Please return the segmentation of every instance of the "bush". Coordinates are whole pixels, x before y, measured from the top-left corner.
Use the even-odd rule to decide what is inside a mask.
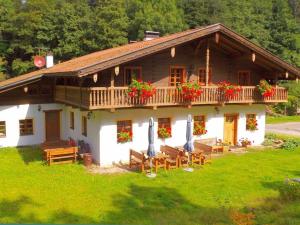
[[[293,150],[299,147],[300,147],[300,138],[287,136],[285,135],[279,135],[271,133],[269,133],[265,135],[265,140],[263,143],[263,145],[268,146],[272,145],[280,148],[281,149],[289,150]]]
[[[284,143],[281,146],[282,149],[291,150],[293,150],[300,146],[300,141],[295,139],[291,139],[293,138],[285,140],[284,139]]]

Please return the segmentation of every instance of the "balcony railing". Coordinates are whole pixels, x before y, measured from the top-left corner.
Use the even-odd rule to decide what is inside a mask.
[[[203,93],[197,98],[191,102],[184,100],[182,94],[178,91],[176,87],[156,87],[156,94],[145,102],[138,98],[128,98],[127,93],[128,87],[98,87],[84,88],[69,86],[56,86],[55,95],[55,100],[60,102],[87,109],[112,109],[119,108],[142,107],[172,106],[181,105],[198,105],[228,103],[232,104],[243,103],[268,103],[287,102],[287,89],[280,87],[275,87],[275,94],[271,97],[263,98],[255,86],[245,86],[241,87],[241,91],[234,97],[230,99],[226,99],[223,94],[217,86],[202,87]]]

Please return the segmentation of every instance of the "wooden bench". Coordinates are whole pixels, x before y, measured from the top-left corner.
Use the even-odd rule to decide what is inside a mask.
[[[205,138],[207,139],[203,139],[195,141],[195,142],[199,143],[203,145],[207,145],[209,147],[206,147],[211,149],[211,152],[217,152],[215,153],[222,152],[223,154],[224,148],[222,145],[218,145],[218,141],[217,138]]]
[[[77,147],[62,147],[64,148],[47,149],[45,150],[46,154],[47,161],[49,166],[53,164],[57,164],[68,163],[72,162],[74,163],[76,162],[77,154]]]
[[[134,166],[139,166],[142,172],[146,171],[145,170],[146,162],[147,160],[144,154],[134,150],[130,149],[129,166],[131,169],[133,165]]]
[[[171,168],[178,168],[179,166],[179,159],[180,157],[179,150],[178,150],[175,148],[165,145],[160,147],[160,151],[168,156],[166,159],[166,166],[168,170]]]
[[[212,161],[212,147],[208,145],[201,143],[197,141],[195,141],[194,144],[195,150],[198,150],[203,152],[203,156],[201,163],[202,164],[207,163],[211,163]]]

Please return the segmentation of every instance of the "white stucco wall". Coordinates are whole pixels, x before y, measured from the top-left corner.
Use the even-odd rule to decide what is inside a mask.
[[[114,163],[127,162],[129,157],[129,149],[142,150],[147,149],[148,141],[147,137],[148,133],[148,119],[153,116],[155,123],[155,145],[157,152],[160,145],[165,144],[172,146],[179,146],[185,144],[185,132],[187,115],[206,115],[206,122],[207,134],[200,136],[194,136],[194,139],[216,137],[223,140],[224,120],[224,114],[229,113],[238,113],[238,140],[243,137],[254,141],[253,145],[258,145],[262,143],[264,139],[265,129],[265,105],[226,105],[223,107],[218,107],[219,112],[215,111],[215,106],[195,106],[191,108],[176,107],[158,108],[157,110],[149,109],[127,109],[117,110],[113,113],[106,111],[94,111],[87,121],[87,136],[81,135],[82,129],[82,115],[87,115],[88,112],[58,104],[41,104],[40,112],[37,105],[0,106],[0,121],[6,121],[6,138],[0,138],[0,147],[11,146],[18,146],[39,144],[45,141],[45,115],[44,110],[62,109],[61,116],[61,139],[67,139],[70,137],[77,141],[82,140],[86,141],[90,146],[92,151],[94,162],[98,163],[102,166],[110,165]],[[117,143],[117,120],[132,120],[133,126],[133,141],[128,143]],[[170,117],[172,124],[172,137],[165,140],[157,138],[157,118]],[[24,136],[19,136],[19,119],[34,118],[34,135]],[[246,113],[253,113],[257,114],[258,126],[258,130],[254,131],[246,131]],[[75,125],[74,130],[70,128],[70,110],[76,114],[74,119]]]
[[[63,126],[65,127],[65,132],[64,139],[68,139],[70,137],[73,139],[77,142],[79,140],[83,140],[89,144],[92,152],[94,162],[99,164],[100,162],[100,145],[99,147],[100,139],[100,119],[99,117],[95,117],[95,113],[94,112],[91,116],[87,121],[87,136],[82,135],[82,116],[87,116],[88,112],[84,111],[80,111],[78,108],[66,107],[65,106],[64,113],[63,111],[65,118],[66,118],[65,123]],[[70,129],[70,111],[74,112],[74,129]]]
[[[128,161],[130,147],[137,150],[146,150],[148,145],[147,138],[148,120],[151,116],[154,118],[156,131],[157,131],[157,118],[171,117],[172,123],[172,137],[165,140],[159,139],[156,132],[155,145],[158,152],[159,146],[165,143],[171,146],[179,146],[185,144],[185,133],[187,114],[198,115],[206,115],[207,120],[206,122],[207,134],[200,137],[198,136],[194,136],[195,139],[203,138],[216,137],[219,139],[223,139],[224,120],[224,114],[229,113],[239,113],[238,126],[238,140],[243,137],[247,138],[254,142],[253,145],[258,145],[262,143],[264,139],[265,129],[265,105],[259,105],[246,106],[236,105],[227,105],[223,107],[218,107],[220,111],[217,113],[214,106],[197,106],[190,109],[186,108],[178,107],[158,108],[157,110],[147,109],[130,109],[118,110],[114,113],[103,111],[94,112],[94,115],[101,124],[100,133],[100,163],[102,166],[109,165],[113,163],[124,162]],[[132,120],[133,126],[133,141],[128,143],[117,143],[117,129],[116,122],[119,120]],[[258,122],[258,130],[254,131],[246,131],[246,113],[256,113]]]
[[[32,145],[39,144],[45,141],[45,115],[44,110],[50,110],[63,109],[63,105],[59,104],[32,104],[33,105],[25,104],[26,105],[8,106],[0,106],[0,121],[6,121],[6,137],[0,138],[0,147],[15,146],[19,146]],[[20,136],[19,129],[19,120],[24,119],[33,119],[33,123],[34,127],[33,135]],[[65,119],[63,113],[61,113],[61,124],[64,124]],[[64,126],[61,126],[61,135],[64,135]],[[39,112],[38,105],[42,106]]]

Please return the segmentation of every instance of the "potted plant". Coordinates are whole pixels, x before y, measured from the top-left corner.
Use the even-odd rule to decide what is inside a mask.
[[[132,98],[141,98],[139,99],[143,102],[145,102],[154,95],[155,95],[156,91],[155,87],[152,86],[151,82],[144,82],[141,80],[132,79],[132,81],[128,88],[127,95]]]
[[[184,99],[184,100],[191,101],[192,101],[198,98],[202,93],[201,87],[198,83],[194,82],[185,82],[178,86],[178,89],[179,91],[182,95]]]
[[[257,126],[258,126],[257,119],[255,118],[247,118],[246,123],[246,129],[252,131],[254,131],[258,129]]]
[[[223,81],[218,83],[218,86],[221,91],[224,94],[225,98],[229,100],[234,98],[234,97],[238,95],[238,94],[241,90],[242,89],[238,86],[233,85],[229,82],[227,81]]]
[[[171,136],[171,128],[160,127],[159,129],[158,127],[158,137],[161,138],[165,139],[166,138],[170,138]]]
[[[118,133],[117,138],[117,142],[120,143],[124,143],[132,141],[132,132],[130,131],[126,131],[122,130],[122,131]]]
[[[275,88],[270,85],[266,80],[260,80],[259,85],[257,85],[257,87],[259,91],[264,98],[268,97],[272,97],[275,93]]]
[[[205,125],[204,121],[200,121],[202,122],[198,122],[194,124],[193,133],[195,135],[203,135],[207,133],[207,130],[205,129]]]
[[[251,146],[251,141],[247,138],[243,138],[239,139],[239,141],[242,147],[247,147]]]

